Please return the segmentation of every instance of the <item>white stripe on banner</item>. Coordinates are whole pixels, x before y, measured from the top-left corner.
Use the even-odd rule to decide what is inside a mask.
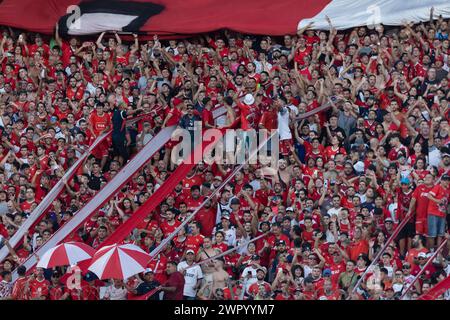
[[[152,140],[151,139],[134,158],[124,166],[118,174],[107,184],[82,208],[62,227],[54,233],[46,243],[36,251],[37,256],[41,257],[46,251],[57,245],[78,228],[83,221],[102,206],[105,201],[114,193],[118,191],[151,157],[169,141],[174,130],[175,126],[163,128]],[[35,255],[31,255],[23,264],[29,270],[37,263]],[[17,271],[15,270],[13,274],[13,281],[17,280]]]
[[[314,22],[311,28],[321,30],[328,30],[329,26],[325,16],[330,17],[333,27],[339,30],[347,29],[359,26],[365,26],[372,27],[378,24],[396,26],[401,25],[405,22],[413,22],[428,21],[430,18],[430,9],[434,6],[434,15],[436,19],[440,14],[445,18],[450,18],[450,1],[446,0],[410,0],[406,1],[392,0],[333,0],[315,16],[309,19],[304,19],[299,22],[298,27],[299,29],[307,26],[310,22]]]

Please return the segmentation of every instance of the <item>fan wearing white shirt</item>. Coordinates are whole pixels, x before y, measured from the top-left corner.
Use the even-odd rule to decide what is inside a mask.
[[[128,291],[125,286],[122,280],[114,279],[112,285],[108,286],[105,292],[105,294],[103,298],[105,300],[126,300],[127,295]]]
[[[179,263],[176,269],[183,274],[185,279],[184,289],[183,291],[183,295],[186,300],[195,300],[197,293],[198,289],[200,288],[203,277],[203,273],[201,267],[198,265],[191,267],[194,264],[195,252],[190,249],[186,251],[186,260]]]

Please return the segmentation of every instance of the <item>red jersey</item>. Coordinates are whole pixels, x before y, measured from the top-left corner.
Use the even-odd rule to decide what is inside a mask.
[[[29,298],[29,294],[27,294],[25,290],[26,284],[28,280],[27,278],[19,278],[14,284],[12,292],[12,296],[11,294],[13,300],[28,300]]]
[[[412,197],[417,200],[416,201],[416,206],[415,210],[416,216],[416,220],[426,220],[429,200],[427,196],[429,191],[431,190],[431,187],[426,186],[425,184],[420,184],[422,185],[417,186],[413,193]]]
[[[40,281],[37,279],[33,279],[35,280],[30,281],[30,297],[31,299],[40,297],[44,296],[47,299],[49,295],[49,290],[50,282],[44,279]]]
[[[203,197],[199,197],[198,199],[195,199],[191,197],[188,197],[185,201],[186,205],[188,210],[194,211],[196,209],[201,205],[203,201]]]
[[[180,221],[174,220],[172,224],[170,224],[166,221],[165,221],[160,224],[160,227],[165,237],[175,231],[176,228],[182,223],[178,222]]]
[[[433,187],[429,192],[430,195],[439,200],[440,200],[440,203],[437,203],[431,200],[429,201],[428,206],[428,214],[444,218],[446,217],[446,212],[450,195],[450,191],[445,189],[439,184]]]
[[[398,201],[397,214],[398,221],[400,222],[404,219],[407,214],[409,210],[410,203],[413,197],[413,193],[415,193],[411,190],[410,190],[406,193],[405,193],[401,190],[399,190],[397,194]],[[414,221],[411,217],[410,222]]]
[[[89,121],[92,126],[94,132],[97,136],[101,134],[101,132],[105,130],[106,128],[111,126],[111,117],[109,114],[105,113],[101,116],[98,115],[97,112],[93,112],[89,117]]]
[[[200,234],[199,234],[195,236],[187,236],[186,242],[185,245],[186,250],[191,249],[192,251],[193,249],[196,255],[201,245],[203,244],[204,236]]]
[[[253,105],[248,105],[238,102],[238,104],[237,105],[240,111],[241,127],[242,130],[246,131],[256,127],[256,125],[259,121],[259,115],[258,117],[259,110],[257,106]]]

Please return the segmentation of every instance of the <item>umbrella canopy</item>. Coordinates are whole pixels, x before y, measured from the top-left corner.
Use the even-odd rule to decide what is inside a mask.
[[[67,242],[50,249],[41,257],[36,267],[47,268],[51,268],[59,266],[73,265],[80,261],[88,260],[92,258],[95,254],[95,250],[91,247],[83,243],[77,242]]]
[[[146,266],[152,257],[139,247],[132,244],[125,244],[119,245],[115,244],[113,245],[103,247],[96,252],[88,269],[97,275],[101,279],[120,279],[124,280],[145,270]]]

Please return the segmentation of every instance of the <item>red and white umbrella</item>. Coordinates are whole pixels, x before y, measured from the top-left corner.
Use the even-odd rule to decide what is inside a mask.
[[[120,245],[114,244],[115,245],[106,246],[100,249],[96,252],[88,269],[97,275],[99,279],[120,279],[124,280],[141,272],[144,272],[147,265],[151,258],[151,256],[139,247],[132,244],[124,244]]]
[[[81,261],[88,260],[92,258],[95,253],[95,249],[83,243],[77,242],[67,242],[50,249],[42,255],[36,267],[47,268],[51,268],[59,266],[73,265]]]

